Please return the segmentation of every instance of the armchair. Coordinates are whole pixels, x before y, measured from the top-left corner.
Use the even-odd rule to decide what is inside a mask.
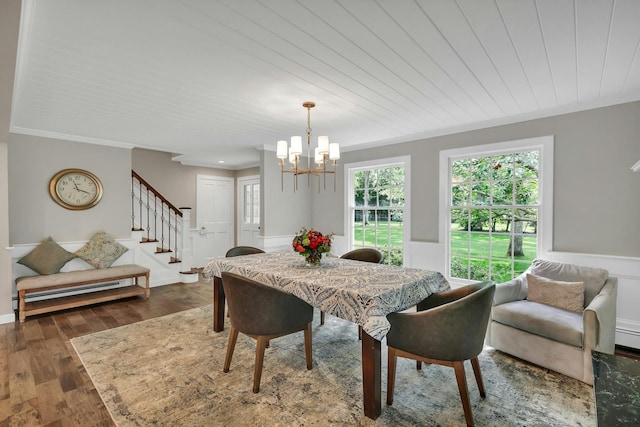
[[[508,282],[497,284],[486,343],[493,348],[589,384],[593,384],[593,371],[591,357],[592,350],[613,354],[615,345],[617,278],[610,277],[607,270],[536,259],[523,274]],[[554,305],[562,305],[564,286],[573,289],[578,284],[584,284],[583,299],[576,311],[560,308]],[[539,280],[549,285],[544,291],[553,304],[537,302]],[[536,299],[530,294],[535,290]]]

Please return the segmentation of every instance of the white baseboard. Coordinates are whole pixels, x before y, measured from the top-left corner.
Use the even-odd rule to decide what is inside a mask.
[[[14,312],[6,314],[0,314],[0,324],[5,324],[12,323],[16,321],[16,316]]]
[[[637,349],[640,349],[640,322],[621,319],[618,318],[616,328],[616,337],[615,341],[617,345],[620,345]]]

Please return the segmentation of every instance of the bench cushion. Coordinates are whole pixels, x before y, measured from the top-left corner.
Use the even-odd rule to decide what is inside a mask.
[[[125,265],[114,266],[103,269],[91,269],[57,273],[58,274],[20,277],[16,279],[16,287],[18,291],[23,290],[32,290],[50,287],[69,285],[85,282],[94,282],[107,281],[111,279],[135,276],[147,275],[151,269],[135,264],[127,264]]]
[[[493,307],[492,316],[493,320],[502,324],[537,335],[580,348],[582,347],[583,323],[582,313],[577,313],[543,304],[525,300],[521,300],[498,305]]]

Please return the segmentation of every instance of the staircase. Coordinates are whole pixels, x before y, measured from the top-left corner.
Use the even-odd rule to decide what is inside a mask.
[[[152,269],[152,279],[154,283],[161,282],[169,283],[184,281],[184,274],[192,274],[189,262],[189,249],[185,242],[185,237],[189,230],[190,216],[190,208],[184,208],[178,209],[132,169],[131,203],[132,237],[139,243],[138,262]],[[185,212],[187,217],[185,222]]]

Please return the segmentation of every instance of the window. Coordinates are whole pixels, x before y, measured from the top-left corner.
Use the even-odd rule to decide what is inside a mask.
[[[349,180],[348,202],[349,210],[349,218],[347,222],[349,229],[349,244],[351,249],[370,247],[380,250],[385,256],[385,263],[395,265],[403,265],[403,257],[409,210],[407,206],[408,158],[402,158],[357,165],[347,165]]]
[[[551,186],[542,187],[543,182],[551,182],[552,137],[540,138],[474,147],[464,150],[446,150],[441,158],[441,174],[443,160],[447,163],[446,214],[447,268],[449,277],[463,281],[492,280],[496,282],[505,282],[522,273],[540,253],[550,251],[550,238],[541,235],[541,230],[551,230]]]

